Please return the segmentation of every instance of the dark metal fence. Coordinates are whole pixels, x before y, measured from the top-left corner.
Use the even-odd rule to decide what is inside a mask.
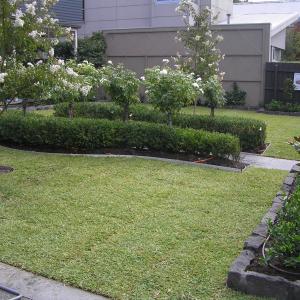
[[[266,63],[266,68],[265,91],[265,103],[269,103],[273,100],[285,100],[283,91],[284,83],[287,78],[294,80],[294,73],[300,73],[300,63],[278,63],[272,62],[274,63]],[[294,91],[294,101],[300,104],[300,91]]]

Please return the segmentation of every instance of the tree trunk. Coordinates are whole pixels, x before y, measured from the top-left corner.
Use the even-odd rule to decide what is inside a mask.
[[[194,104],[193,114],[195,115],[196,113],[196,111],[198,99],[199,98],[195,99]]]
[[[74,116],[74,103],[72,102],[69,103],[68,112],[69,117],[71,120]]]
[[[173,124],[172,115],[169,111],[168,116],[168,125],[169,127],[173,127]]]
[[[27,100],[24,99],[22,102],[22,105],[23,115],[26,116],[27,106]]]
[[[124,106],[123,115],[123,121],[126,122],[129,120],[129,104],[127,104]]]
[[[211,106],[211,111],[210,116],[213,117],[215,116],[215,107],[213,106]]]

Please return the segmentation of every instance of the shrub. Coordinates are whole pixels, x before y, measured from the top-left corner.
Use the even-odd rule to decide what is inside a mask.
[[[182,153],[208,156],[211,152],[214,156],[221,157],[227,157],[231,155],[236,159],[239,155],[240,151],[238,139],[232,135],[207,132],[200,130],[174,128],[170,128],[165,125],[141,122],[127,122],[78,118],[74,119],[51,117],[45,117],[32,114],[24,118],[19,112],[9,112],[0,119],[0,142],[10,143],[24,146],[37,147],[47,147],[53,149],[63,149],[69,151],[92,151],[107,148],[132,148],[175,153]]]
[[[204,94],[201,88],[201,79],[196,81],[191,74],[187,74],[180,70],[172,69],[166,66],[161,67],[163,68],[157,67],[145,70],[145,86],[147,95],[150,101],[154,106],[156,108],[167,116],[169,126],[172,126],[174,115],[180,111],[185,106],[193,103],[200,94]],[[164,61],[167,63],[170,61],[166,60]]]
[[[139,101],[138,92],[140,82],[137,78],[135,73],[127,69],[121,64],[115,66],[109,61],[108,65],[102,68],[101,73],[103,78],[100,81],[106,93],[110,96],[113,101],[123,109],[123,121],[127,121],[129,117],[129,113],[130,105]]]
[[[296,86],[294,84],[293,80],[290,78],[286,78],[283,84],[283,94],[284,100],[288,102],[289,103],[293,102],[294,94],[294,93]]]
[[[222,84],[218,76],[211,76],[205,83],[204,87],[204,91],[205,99],[207,103],[211,110],[211,117],[215,117],[215,108],[222,106],[225,104],[224,91]]]
[[[286,103],[281,102],[283,101],[273,100],[270,103],[265,105],[265,108],[268,110],[273,111],[290,112],[300,112],[300,104]]]
[[[78,40],[78,60],[79,62],[88,61],[96,66],[97,68],[102,66],[105,62],[106,43],[103,35],[102,32],[97,32],[95,33],[94,33],[89,37],[82,38]]]
[[[233,84],[232,90],[225,93],[226,105],[234,105],[232,106],[239,105],[244,105],[246,101],[246,99],[247,93],[239,88],[238,84],[235,81]]]
[[[201,115],[179,114],[174,117],[173,122],[175,126],[186,128],[201,129],[215,132],[228,133],[239,137],[242,150],[253,150],[264,145],[266,136],[266,124],[261,121],[252,119],[221,116],[212,117]],[[111,120],[120,119],[122,115],[122,111],[117,105],[109,104],[76,103],[74,109],[75,116],[79,117],[98,118],[110,119]],[[167,123],[167,117],[163,114],[154,110],[150,107],[142,104],[131,106],[131,119],[137,121],[141,121],[159,123]],[[67,116],[68,112],[68,105],[63,103],[55,106],[55,114],[58,116]]]
[[[296,151],[300,154],[300,136],[296,137],[295,136],[293,140],[288,142],[288,143],[294,147]]]
[[[287,200],[286,204],[279,214],[277,222],[269,225],[269,231],[271,239],[271,246],[267,252],[266,258],[268,263],[274,261],[278,262],[284,266],[294,268],[300,268],[300,186],[298,188],[291,198]]]

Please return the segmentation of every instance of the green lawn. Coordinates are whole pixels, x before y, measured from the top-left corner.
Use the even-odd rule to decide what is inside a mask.
[[[253,118],[267,122],[267,142],[271,143],[270,147],[265,154],[267,156],[277,157],[282,158],[300,160],[300,156],[290,145],[286,144],[289,139],[300,135],[300,117],[272,115],[257,113],[254,111],[247,111],[227,109],[217,109],[216,114],[231,116],[246,117]],[[197,114],[209,114],[209,109],[204,107],[197,107]],[[183,111],[192,113],[193,108],[187,108]]]
[[[281,184],[285,172],[249,168],[245,173],[229,173],[221,171],[136,159],[103,159],[27,153],[0,147],[0,164],[14,166],[15,172],[0,176],[0,261],[11,264],[78,287],[118,299],[202,299],[249,300],[254,298],[225,289],[226,274],[230,265],[242,249],[243,243],[270,205]]]
[[[300,160],[300,155],[286,142],[292,137],[300,135],[300,117],[284,116],[270,115],[257,113],[254,111],[246,111],[226,109],[217,109],[216,114],[232,116],[245,117],[253,118],[265,121],[267,124],[267,142],[271,143],[270,147],[264,155],[268,156],[298,160]],[[209,109],[204,107],[197,107],[197,114],[209,114]],[[53,111],[50,110],[46,111],[39,111],[40,114],[49,115],[53,113]],[[193,113],[193,108],[187,108],[182,111]]]

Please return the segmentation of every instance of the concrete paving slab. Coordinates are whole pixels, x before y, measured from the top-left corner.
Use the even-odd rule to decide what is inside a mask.
[[[240,158],[241,162],[249,164],[252,166],[269,169],[274,169],[279,170],[290,171],[293,166],[298,163],[300,161],[281,159],[275,158],[262,156],[254,154],[248,153],[243,153],[245,152],[241,153]]]
[[[39,276],[2,263],[0,263],[0,284],[16,291],[25,297],[24,299],[37,300],[107,300],[108,298],[83,291],[82,290],[70,287],[58,282]]]

